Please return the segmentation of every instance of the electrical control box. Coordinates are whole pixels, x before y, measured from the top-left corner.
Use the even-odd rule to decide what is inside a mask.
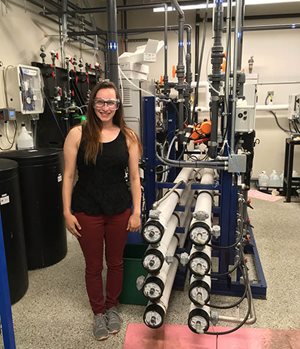
[[[42,79],[39,67],[37,67],[22,65],[16,65],[18,66],[8,67],[5,73],[5,78],[6,92],[8,108],[12,108],[19,112],[23,114],[36,114],[43,113],[44,109],[44,105],[42,89]]]
[[[252,132],[255,128],[255,107],[253,106],[242,106],[236,108],[235,129],[236,132]]]
[[[293,94],[289,96],[289,113],[288,118],[291,120],[295,120],[299,122],[300,122],[300,94]]]

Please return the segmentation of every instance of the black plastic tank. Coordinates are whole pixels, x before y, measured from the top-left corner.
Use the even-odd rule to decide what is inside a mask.
[[[19,168],[22,207],[24,226],[27,261],[29,270],[46,267],[54,264],[66,257],[67,249],[66,232],[63,214],[62,195],[62,149],[46,149],[9,151],[0,153],[0,157],[10,158],[18,162]]]
[[[24,296],[28,288],[28,273],[25,248],[25,244],[22,213],[18,169],[18,164],[14,161],[6,159],[0,159],[0,207],[2,222],[5,251],[11,302],[13,305]]]

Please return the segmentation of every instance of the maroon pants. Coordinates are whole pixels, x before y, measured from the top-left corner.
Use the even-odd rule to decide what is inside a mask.
[[[81,212],[75,214],[81,227],[80,233],[82,236],[78,238],[85,259],[86,267],[85,274],[86,286],[89,299],[94,314],[104,313],[106,309],[108,309],[118,304],[118,298],[122,290],[123,276],[123,253],[128,234],[127,225],[131,210],[128,209],[122,213],[108,216],[104,215],[91,216]],[[104,297],[102,276],[103,264],[103,248],[105,245],[105,254],[107,267],[106,298]]]

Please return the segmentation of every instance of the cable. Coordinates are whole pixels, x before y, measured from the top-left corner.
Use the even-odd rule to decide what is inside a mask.
[[[243,276],[247,291],[247,293],[248,307],[247,312],[243,320],[235,327],[227,331],[221,332],[205,332],[205,334],[212,335],[225,335],[234,332],[243,326],[246,322],[249,317],[251,311],[252,303],[252,297],[250,285],[249,281],[248,276],[247,270],[245,264],[243,264],[243,268],[241,270]]]
[[[0,150],[4,151],[11,150],[15,142],[17,131],[17,123],[18,122],[14,121],[15,130],[14,131],[13,142],[9,144],[11,144],[8,148],[4,148],[0,147]]]
[[[279,123],[278,118],[275,112],[274,112],[270,110],[269,112],[274,116],[277,126],[282,130],[287,133],[290,133],[290,131],[283,128]]]
[[[226,246],[221,246],[209,244],[207,244],[208,246],[216,249],[228,249],[236,247],[242,240],[243,236],[243,235],[241,232],[239,240],[234,243],[234,244]]]
[[[240,299],[234,303],[232,304],[222,305],[218,305],[209,303],[206,305],[212,308],[221,309],[230,309],[235,307],[239,305],[246,297],[247,293],[247,288],[245,284],[244,292]],[[239,266],[239,268],[241,271],[242,274],[241,266]]]

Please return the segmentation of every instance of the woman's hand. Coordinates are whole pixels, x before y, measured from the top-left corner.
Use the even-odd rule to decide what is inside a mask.
[[[70,214],[65,214],[65,219],[66,227],[69,232],[77,238],[82,236],[81,235],[79,232],[80,229],[81,231],[81,227],[77,219],[73,214],[69,213]]]
[[[127,228],[128,231],[138,231],[140,229],[141,225],[141,219],[140,214],[137,214],[133,213],[129,218]]]

